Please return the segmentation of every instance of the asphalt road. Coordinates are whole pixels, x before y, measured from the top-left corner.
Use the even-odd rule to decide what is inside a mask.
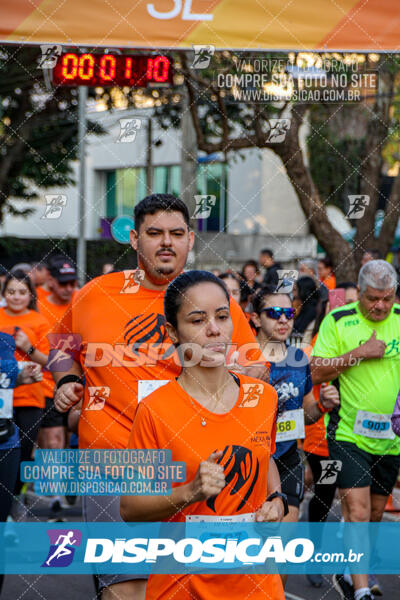
[[[9,600],[96,600],[95,588],[91,577],[84,575],[50,575],[43,576],[35,575],[6,576],[2,598]],[[331,578],[326,575],[323,587],[316,589],[311,587],[304,576],[289,576],[286,592],[286,600],[339,600],[339,595],[333,588]],[[400,596],[400,576],[392,576],[386,575],[378,577],[384,592],[383,600],[398,600]]]

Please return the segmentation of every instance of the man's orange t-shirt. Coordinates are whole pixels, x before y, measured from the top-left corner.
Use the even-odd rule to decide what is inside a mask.
[[[36,289],[37,300],[40,301],[47,297],[51,292],[50,290],[46,290],[45,288],[41,286],[37,286]]]
[[[277,393],[270,385],[244,375],[237,375],[240,382],[239,396],[235,405],[228,413],[216,414],[205,409],[183,390],[176,381],[172,381],[153,392],[139,403],[129,441],[128,447],[138,449],[171,449],[173,461],[184,461],[186,465],[186,482],[172,484],[178,486],[193,480],[201,461],[205,460],[215,451],[224,451],[218,462],[224,466],[226,485],[218,495],[205,501],[191,504],[174,515],[169,521],[186,521],[191,517],[205,515],[213,517],[247,515],[244,520],[254,520],[254,513],[262,506],[268,494],[267,479],[270,458],[275,450]],[[280,575],[151,575],[146,588],[146,600],[202,599],[219,600],[227,595],[232,600],[248,598],[255,600],[285,600]],[[204,418],[206,425],[201,425]]]
[[[315,423],[305,426],[305,438],[303,444],[303,450],[305,451],[319,456],[328,457],[329,453],[326,437],[326,432],[324,416],[323,414]],[[317,402],[320,400],[320,395],[321,385],[319,384],[313,386],[313,393],[314,397]],[[315,344],[318,333],[316,333],[309,347],[309,352],[306,351],[307,356],[311,356],[311,351]]]
[[[81,448],[126,448],[137,404],[138,394],[138,380],[171,380],[179,374],[181,369],[178,356],[166,332],[163,301],[165,293],[130,283],[129,271],[122,271],[104,275],[94,279],[79,290],[71,309],[64,317],[57,330],[61,333],[71,332],[81,337],[81,349],[74,357],[81,365],[85,378],[85,392],[79,427],[79,442]],[[245,364],[243,346],[249,343],[247,359],[256,361],[261,357],[261,353],[244,314],[237,303],[231,299],[230,305],[233,327],[232,343],[240,346],[238,363]]]
[[[46,335],[55,331],[61,322],[66,311],[71,310],[73,300],[76,293],[75,291],[70,303],[61,305],[55,304],[49,301],[49,294],[47,294],[38,301],[38,311],[46,318],[49,323],[49,328]],[[43,370],[42,386],[45,397],[53,398],[55,384],[51,373],[47,370]]]
[[[0,308],[0,331],[13,335],[16,327],[19,327],[28,337],[32,345],[44,354],[49,354],[49,347],[47,335],[49,324],[45,317],[34,310],[22,315],[11,316],[6,313],[4,308]],[[14,390],[13,399],[13,404],[15,407],[26,406],[31,406],[44,408],[45,404],[42,382],[32,384],[19,386]],[[15,358],[19,361],[30,361],[33,359],[18,348],[15,353]]]

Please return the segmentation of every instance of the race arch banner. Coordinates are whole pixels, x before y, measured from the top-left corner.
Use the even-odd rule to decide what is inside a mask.
[[[293,0],[286,2],[278,0],[119,0],[35,0],[1,0],[0,38],[1,42],[34,44],[45,43],[95,47],[144,48],[190,48],[195,44],[212,44],[217,48],[281,50],[326,50],[386,52],[398,52],[400,41],[400,13],[397,2],[390,0],[338,0],[332,3],[321,0]]]

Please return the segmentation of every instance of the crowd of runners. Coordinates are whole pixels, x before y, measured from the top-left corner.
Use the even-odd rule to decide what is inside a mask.
[[[137,254],[138,268],[119,272],[107,263],[102,274],[78,290],[76,268],[68,256],[52,256],[45,264],[17,265],[3,274],[0,319],[1,386],[3,403],[0,421],[0,521],[29,519],[19,464],[32,458],[36,448],[57,449],[68,447],[170,449],[174,460],[186,462],[187,482],[175,485],[171,496],[82,496],[82,512],[86,522],[109,522],[231,520],[269,522],[298,521],[306,483],[313,492],[307,515],[309,522],[326,522],[335,496],[339,498],[344,522],[380,522],[400,471],[400,438],[396,435],[400,406],[396,401],[400,386],[400,307],[397,296],[398,278],[396,269],[373,250],[365,250],[357,281],[337,282],[328,256],[316,262],[302,259],[293,271],[282,269],[269,249],[262,250],[257,260],[248,260],[240,273],[184,269],[194,241],[186,205],[174,196],[162,194],[145,197],[134,209],[135,229],[130,232],[130,244]],[[284,599],[285,575],[150,575],[116,575],[100,573],[95,578],[102,600],[196,598],[229,598]],[[333,586],[344,600],[368,600],[384,592],[375,574],[334,574]],[[49,518],[60,512],[66,498],[49,498]],[[321,575],[308,575],[309,584],[318,587],[324,584]]]

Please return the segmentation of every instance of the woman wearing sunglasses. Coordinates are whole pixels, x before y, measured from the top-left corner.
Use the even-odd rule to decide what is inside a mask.
[[[297,447],[297,439],[304,438],[304,426],[313,423],[319,419],[323,413],[331,409],[339,403],[338,392],[334,386],[326,386],[321,392],[320,400],[317,404],[312,392],[312,383],[308,358],[302,350],[288,344],[287,340],[292,332],[295,314],[289,295],[275,292],[275,287],[269,286],[259,291],[253,299],[254,312],[251,318],[258,328],[257,339],[265,357],[270,363],[270,383],[278,393],[278,407],[276,448],[274,458],[280,474],[282,491],[288,498],[289,512],[283,521],[294,522],[298,520],[300,503],[303,497],[304,485],[304,469]]]

